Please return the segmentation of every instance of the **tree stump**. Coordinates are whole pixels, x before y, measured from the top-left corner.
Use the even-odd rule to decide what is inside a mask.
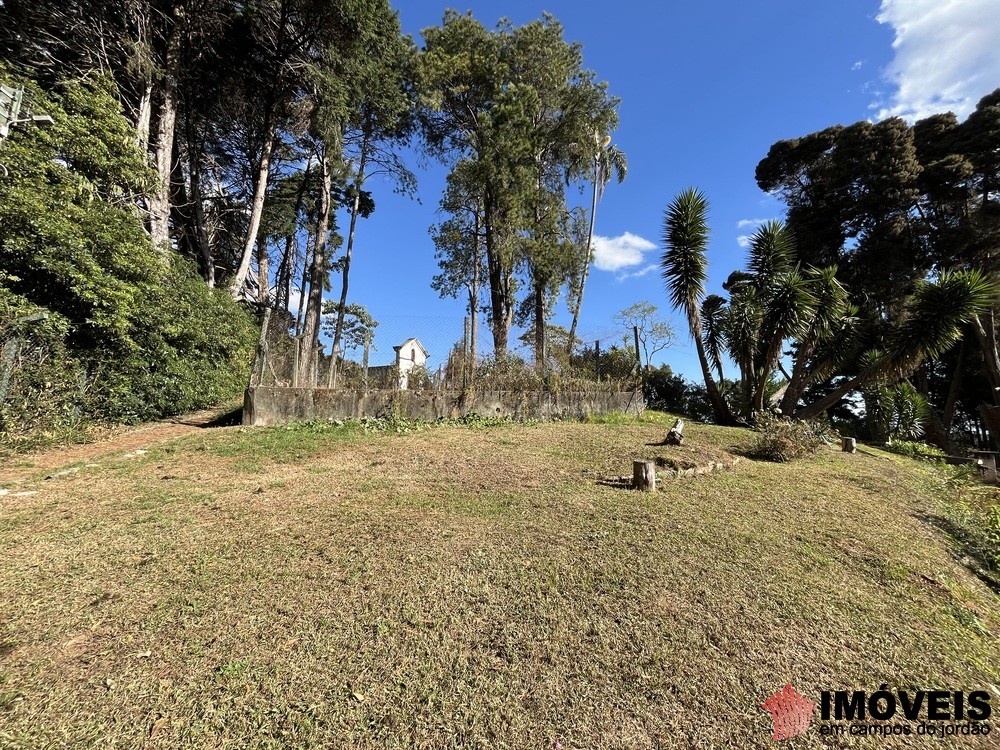
[[[632,485],[634,489],[646,491],[656,491],[656,466],[654,461],[648,460],[633,460],[633,481]]]
[[[856,438],[850,437],[842,437],[842,452],[855,453],[857,449],[856,444]]]
[[[682,420],[677,419],[665,438],[664,443],[668,445],[675,445],[679,446],[683,444],[683,432],[684,424]]]

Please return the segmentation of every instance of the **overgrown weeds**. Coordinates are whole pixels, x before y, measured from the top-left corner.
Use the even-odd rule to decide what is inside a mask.
[[[947,454],[939,448],[922,442],[903,440],[892,440],[890,444],[884,446],[884,449],[890,452],[913,458],[934,461],[944,459]]]
[[[1000,490],[994,485],[983,484],[968,466],[955,467],[939,464],[941,471],[947,472],[947,483],[951,491],[947,494],[951,499],[945,504],[945,513],[952,534],[970,556],[985,568],[994,585],[1000,588]]]
[[[816,422],[782,419],[768,416],[759,420],[758,425],[759,433],[748,449],[747,454],[756,459],[782,463],[791,461],[815,454],[826,441],[825,436],[826,429],[823,424]]]

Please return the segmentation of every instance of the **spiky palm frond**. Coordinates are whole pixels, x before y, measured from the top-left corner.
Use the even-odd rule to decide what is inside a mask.
[[[775,275],[767,292],[767,297],[762,318],[758,352],[755,364],[755,382],[753,408],[754,412],[761,412],[764,408],[764,393],[767,380],[779,363],[784,341],[791,337],[798,337],[807,331],[815,315],[816,301],[812,288],[814,281],[795,268]]]
[[[753,286],[742,287],[739,293],[733,295],[726,310],[722,326],[724,342],[727,350],[745,378],[754,371],[754,361],[758,346],[763,311],[761,310],[760,297]]]
[[[661,261],[661,271],[671,303],[675,308],[683,310],[688,319],[693,338],[700,338],[700,301],[704,295],[708,264],[706,256],[709,233],[707,218],[708,202],[704,194],[696,188],[688,188],[673,199],[665,211],[662,238],[665,249]]]
[[[864,393],[866,419],[873,436],[880,438],[895,438],[907,440],[918,440],[923,436],[925,425],[933,412],[928,402],[907,380],[891,386],[884,386],[876,390]]]
[[[794,238],[781,221],[771,220],[758,227],[750,238],[748,268],[759,288],[766,288],[774,282],[778,276],[791,270],[795,262]]]
[[[836,265],[819,268],[810,267],[806,269],[805,274],[813,283],[813,293],[816,299],[815,311],[806,336],[812,345],[829,338],[842,324],[848,304],[848,293],[836,277],[838,269]]]
[[[619,184],[623,182],[628,172],[628,162],[625,153],[613,144],[599,151],[596,157],[597,163],[597,171],[599,187],[599,196],[602,197],[605,186],[610,182],[613,175]]]
[[[904,377],[927,358],[938,356],[960,338],[961,326],[992,307],[1000,296],[1000,283],[975,268],[953,272],[943,272],[936,281],[920,280],[907,303],[904,320],[892,331],[886,355],[878,368]]]
[[[811,369],[811,381],[817,382],[830,377],[844,364],[857,361],[863,345],[863,337],[859,328],[860,318],[860,307],[851,303],[844,305],[840,321],[830,330],[830,335],[819,341],[813,355],[813,363]]]
[[[768,351],[761,364],[766,368],[773,367],[775,363],[770,362],[770,350],[776,347],[780,350],[781,342],[790,337],[799,336],[807,330],[816,310],[817,299],[813,292],[814,280],[795,269],[779,273],[772,280],[761,324],[761,343],[768,346]]]
[[[723,378],[722,351],[725,345],[723,329],[726,305],[725,298],[714,294],[706,297],[701,306],[701,315],[703,326],[703,334],[707,355],[712,366],[716,371],[721,382]]]
[[[722,285],[723,289],[728,292],[735,294],[739,293],[745,288],[752,285],[754,280],[754,276],[748,272],[740,270],[734,270]]]

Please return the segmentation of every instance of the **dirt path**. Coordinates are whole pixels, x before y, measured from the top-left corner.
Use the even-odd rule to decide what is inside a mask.
[[[92,443],[64,446],[52,449],[10,457],[8,466],[0,466],[0,488],[13,489],[44,471],[53,471],[71,464],[90,461],[113,453],[129,453],[139,450],[146,450],[151,446],[211,427],[227,413],[228,409],[213,408],[195,412],[170,419],[129,428],[120,428]]]

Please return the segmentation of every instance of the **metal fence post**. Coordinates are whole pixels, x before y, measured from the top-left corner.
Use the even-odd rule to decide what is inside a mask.
[[[12,338],[5,343],[3,350],[3,356],[2,365],[0,365],[0,406],[4,402],[9,388],[12,377],[14,364],[20,345],[20,340],[16,338]]]

